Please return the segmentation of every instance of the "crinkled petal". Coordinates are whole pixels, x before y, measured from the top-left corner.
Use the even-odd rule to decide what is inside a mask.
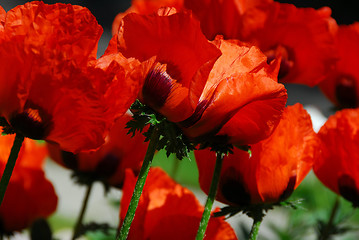
[[[0,91],[0,112],[17,131],[21,132],[27,137],[35,139],[42,139],[59,144],[64,150],[75,152],[97,148],[104,142],[104,138],[115,119],[123,115],[136,98],[139,90],[143,83],[144,74],[147,70],[135,59],[126,59],[120,54],[107,54],[96,61],[97,44],[102,32],[102,28],[88,9],[78,6],[62,4],[47,5],[42,2],[32,2],[14,8],[7,13],[4,29],[4,37],[0,39],[0,81],[3,87]]]

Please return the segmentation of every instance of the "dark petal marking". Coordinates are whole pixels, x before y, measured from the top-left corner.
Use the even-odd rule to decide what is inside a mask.
[[[354,207],[359,207],[359,192],[354,179],[350,176],[346,174],[342,174],[338,179],[338,188],[341,196],[345,197],[344,198],[352,203]]]
[[[14,113],[10,119],[10,124],[16,132],[20,132],[26,137],[37,140],[43,140],[48,136],[52,126],[51,116],[45,112],[42,108],[31,103],[27,102],[25,105],[23,112],[19,113]]]
[[[335,95],[339,105],[342,108],[354,108],[358,107],[357,98],[356,86],[356,82],[354,78],[350,76],[339,76],[336,81],[335,91]]]
[[[121,158],[111,153],[108,153],[98,164],[95,171],[97,176],[101,178],[109,178],[114,174],[116,173],[119,163],[120,165]]]
[[[70,169],[77,170],[78,170],[78,160],[77,155],[71,152],[63,151],[61,151],[61,154],[62,160],[66,167]]]
[[[173,81],[169,74],[165,71],[163,65],[157,64],[148,74],[143,85],[142,92],[144,103],[154,108],[161,108],[165,103],[171,91],[172,87],[172,83]]]
[[[245,206],[250,204],[251,202],[251,198],[250,194],[246,191],[245,187],[242,182],[239,178],[239,174],[236,174],[234,168],[228,168],[222,175],[222,179],[224,179],[220,182],[219,189],[226,200],[239,206]]]
[[[293,193],[296,183],[297,176],[295,175],[291,177],[290,178],[288,182],[287,187],[283,192],[279,198],[279,201],[281,201],[285,200]]]
[[[194,112],[191,116],[184,120],[180,122],[179,123],[180,126],[186,128],[190,127],[200,120],[204,112],[208,107],[211,101],[206,100],[202,100],[204,101],[199,102]]]

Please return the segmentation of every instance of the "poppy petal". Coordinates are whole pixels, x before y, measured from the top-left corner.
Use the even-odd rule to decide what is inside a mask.
[[[358,109],[346,109],[337,112],[333,115],[329,117],[326,123],[322,127],[318,133],[318,135],[322,142],[322,157],[315,162],[313,169],[316,175],[321,182],[330,189],[350,201],[357,207],[359,203],[357,196],[359,192],[358,185],[359,187],[359,168],[357,159],[359,159],[359,153],[354,150],[359,143],[358,127],[359,117],[359,113]]]
[[[197,232],[203,209],[192,192],[176,183],[160,168],[151,168],[139,204],[133,223],[136,227],[131,227],[129,238],[130,239],[193,239]],[[224,220],[224,218],[210,218],[209,225],[205,239],[237,239],[233,230]],[[121,203],[121,211],[120,216],[123,217],[129,203],[136,180],[132,174],[127,174],[125,182],[123,196]],[[136,231],[131,231],[132,229],[136,229]]]
[[[334,69],[329,73],[327,77],[319,86],[324,93],[336,106],[344,108],[355,108],[359,106],[359,72],[356,67],[359,63],[359,46],[356,44],[359,40],[359,23],[357,22],[350,25],[340,25],[336,37],[336,47],[339,57]]]
[[[243,145],[257,142],[270,134],[278,122],[281,114],[286,102],[287,96],[284,86],[276,82],[275,69],[266,63],[266,57],[255,47],[241,46],[239,42],[222,40],[218,38],[222,55],[215,64],[210,74],[198,105],[204,108],[202,111],[196,111],[195,114],[203,114],[203,115],[189,119],[181,123],[185,134],[192,138],[200,138],[204,136],[209,132],[213,135],[213,130],[218,131],[217,135],[229,137],[231,143]]]

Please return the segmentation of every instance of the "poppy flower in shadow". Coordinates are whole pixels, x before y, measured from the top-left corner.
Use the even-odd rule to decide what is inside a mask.
[[[358,164],[359,154],[356,150],[359,143],[359,136],[358,132],[359,126],[359,113],[358,109],[347,109],[337,112],[329,117],[326,123],[322,127],[318,133],[319,138],[322,142],[322,157],[315,161],[313,168],[314,172],[318,178],[323,184],[334,192],[342,196],[353,204],[353,206],[358,207],[359,205],[359,168]]]
[[[280,82],[291,83],[298,83],[310,86],[314,86],[324,79],[327,73],[334,65],[337,59],[334,42],[333,33],[337,27],[335,20],[329,16],[332,14],[330,8],[326,7],[316,10],[312,8],[298,8],[291,4],[273,2],[259,5],[253,8],[247,9],[242,16],[243,26],[239,35],[239,39],[257,46],[271,59],[278,57],[282,58],[281,65],[278,78]]]
[[[98,148],[103,142],[108,130],[113,123],[114,119],[123,115],[135,99],[141,84],[142,75],[138,71],[139,62],[135,60],[129,60],[118,54],[109,54],[96,60],[97,44],[102,32],[102,28],[88,9],[79,6],[60,4],[48,5],[41,2],[32,2],[18,6],[6,13],[6,17],[2,24],[3,29],[0,33],[0,116],[4,117],[16,132],[33,139],[41,139],[58,144],[64,150],[74,152]]]
[[[174,182],[164,171],[159,168],[152,168],[150,171],[130,230],[128,239],[134,239],[138,240],[145,239],[154,239],[158,240],[173,239],[177,240],[188,239],[195,239],[198,227],[202,216],[203,208],[191,191]],[[233,230],[223,217],[210,218],[209,223],[204,239],[233,240],[237,238]],[[120,219],[124,219],[136,181],[136,179],[131,171],[127,170],[123,191],[123,194],[120,207]]]
[[[250,204],[273,203],[279,202],[288,198],[301,182],[310,170],[318,153],[319,144],[316,135],[312,128],[311,120],[309,115],[300,104],[296,104],[285,109],[280,122],[270,137],[251,146],[251,156],[248,152],[235,148],[234,153],[224,157],[220,180],[216,199],[227,204],[235,206],[246,206]],[[199,180],[201,188],[205,193],[209,192],[210,184],[216,159],[215,153],[208,150],[196,150],[195,155],[199,171]]]
[[[340,25],[336,35],[336,50],[339,58],[336,63],[335,68],[330,71],[327,77],[319,86],[326,96],[337,106],[341,108],[355,108],[359,106],[359,71],[357,67],[359,63],[359,48],[358,44],[359,38],[359,21],[350,25]]]
[[[212,40],[216,35],[221,34],[227,39],[237,39],[259,47],[268,57],[269,61],[277,58],[281,58],[281,64],[278,77],[280,82],[289,83],[297,83],[314,86],[324,79],[325,75],[334,65],[337,57],[335,53],[335,49],[333,35],[337,26],[335,20],[330,17],[332,11],[327,7],[317,10],[310,8],[298,8],[291,4],[286,4],[268,0],[246,1],[221,1],[217,0],[211,1],[206,0],[198,1],[191,1],[189,0],[184,3],[185,8],[192,10],[194,15],[200,20],[202,30],[208,39]]]
[[[51,158],[56,162],[63,166],[72,170],[81,175],[85,175],[89,181],[99,180],[116,187],[122,188],[125,173],[125,169],[130,168],[137,175],[140,170],[147,149],[148,143],[145,143],[145,137],[139,134],[132,137],[127,134],[128,129],[125,129],[126,123],[131,119],[130,115],[126,114],[119,119],[111,129],[109,134],[106,139],[105,143],[97,150],[92,152],[82,152],[75,154],[61,150],[57,145],[48,144],[49,153]]]
[[[247,144],[256,142],[268,136],[278,122],[286,102],[287,96],[284,86],[277,83],[276,79],[279,65],[277,60],[267,64],[267,58],[258,48],[246,46],[236,41],[226,41],[219,37],[214,42],[208,42],[201,32],[199,22],[193,18],[190,13],[183,11],[178,13],[172,8],[162,8],[155,14],[149,15],[129,14],[124,17],[119,31],[111,41],[108,52],[120,51],[125,57],[133,57],[141,61],[156,57],[155,61],[150,67],[143,87],[139,97],[140,101],[166,117],[169,121],[177,123],[188,137],[198,139],[216,134],[229,139],[228,142],[238,144]]]
[[[44,145],[40,146],[30,139],[25,139],[23,146],[21,150],[15,167],[8,186],[6,192],[2,205],[0,207],[0,235],[5,234],[10,234],[15,231],[20,231],[30,226],[33,222],[39,218],[45,218],[55,212],[57,205],[57,197],[51,182],[46,178],[43,169],[43,165],[47,152]],[[14,135],[8,135],[6,136],[0,136],[0,177],[4,170],[11,148],[14,139]]]

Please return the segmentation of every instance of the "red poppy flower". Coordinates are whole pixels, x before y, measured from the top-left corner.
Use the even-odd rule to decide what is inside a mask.
[[[199,22],[193,18],[191,14],[186,12],[175,13],[175,9],[168,8],[162,9],[156,14],[146,15],[141,15],[132,13],[127,15],[123,18],[122,24],[119,32],[111,41],[109,48],[106,52],[115,52],[120,51],[125,57],[139,59],[141,62],[156,57],[155,65],[149,65],[147,74],[144,85],[139,97],[142,102],[148,105],[168,118],[171,122],[178,122],[183,120],[190,116],[193,112],[199,96],[198,95],[202,90],[204,86],[206,77],[215,60],[219,57],[220,51],[212,44],[208,42],[201,32]]]
[[[61,148],[73,152],[98,148],[104,141],[104,137],[115,118],[124,114],[137,95],[141,82],[137,77],[139,73],[135,67],[139,62],[135,60],[128,60],[119,54],[106,55],[96,60],[97,44],[102,32],[102,28],[98,24],[94,16],[84,7],[61,4],[49,5],[39,2],[31,2],[14,8],[7,13],[0,39],[0,113],[16,131],[30,138],[41,139],[59,144]]]
[[[316,135],[312,128],[311,120],[309,115],[299,103],[295,105],[287,107],[284,112],[281,120],[274,132],[270,137],[258,143],[251,146],[252,157],[246,152],[235,148],[234,153],[224,157],[217,195],[217,200],[230,205],[244,206],[249,204],[274,203],[283,200],[288,197],[304,178],[311,168],[314,160],[317,157],[319,145]],[[199,171],[199,179],[200,185],[204,192],[208,193],[215,163],[216,158],[215,153],[208,150],[195,151],[195,155]]]
[[[320,87],[327,97],[336,105],[343,108],[355,108],[359,106],[359,71],[357,67],[359,63],[359,48],[358,44],[359,38],[359,21],[350,25],[340,25],[336,37],[336,50],[339,56],[339,60],[337,61],[334,69],[330,72],[325,80],[321,82]]]
[[[336,26],[335,20],[330,17],[331,11],[328,7],[317,10],[310,8],[297,8],[293,5],[274,2],[263,4],[253,8],[247,9],[242,16],[243,27],[239,33],[239,40],[249,42],[257,46],[271,59],[278,57],[282,58],[281,66],[278,79],[282,82],[297,83],[314,86],[324,79],[326,74],[333,66],[336,60],[334,41],[332,32]]]
[[[203,212],[203,208],[198,201],[192,192],[173,181],[164,171],[159,168],[152,168],[149,173],[136,213],[135,217],[130,230],[128,239],[134,239],[138,240],[145,239],[154,239],[158,240],[171,239],[177,240],[188,239],[195,239],[197,231],[201,218]],[[208,227],[206,232],[205,239],[219,239],[224,240],[237,239],[233,230],[228,223],[225,222],[223,217],[217,218],[210,218]],[[136,181],[136,179],[131,171],[127,171],[123,191],[123,196],[121,201],[120,214],[120,219],[124,219],[130,200]]]
[[[272,62],[272,64],[268,65],[266,56],[256,47],[248,47],[237,41],[226,41],[219,37],[213,43],[221,50],[222,54],[220,58],[215,63],[209,75],[204,89],[199,99],[195,112],[191,117],[180,123],[183,128],[184,133],[193,138],[208,138],[208,134],[216,133],[221,142],[225,141],[239,145],[252,144],[257,142],[269,136],[278,123],[281,115],[286,103],[287,97],[286,90],[282,84],[278,84],[276,80],[278,65],[277,61]]]
[[[318,135],[322,142],[322,157],[315,161],[313,168],[316,175],[321,182],[330,189],[338,194],[339,194],[352,203],[355,207],[359,207],[359,154],[357,150],[359,143],[359,136],[358,132],[359,128],[359,109],[346,109],[337,112],[327,120],[318,133]]]
[[[170,121],[178,123],[187,135],[194,138],[200,138],[212,133],[227,137],[231,143],[242,144],[254,143],[268,136],[278,122],[287,98],[285,87],[276,82],[277,66],[277,60],[268,65],[266,56],[254,47],[248,47],[233,41],[224,41],[219,37],[211,45],[202,34],[198,22],[188,12],[166,13],[174,9],[161,9],[162,14],[147,15],[129,14],[124,18],[119,33],[113,38],[108,51],[120,51],[125,57],[134,57],[142,61],[156,56],[156,64],[150,67],[142,90],[139,97],[141,101],[165,116]]]
[[[130,115],[126,114],[118,120],[112,128],[106,140],[105,144],[101,146],[101,148],[93,152],[82,152],[75,154],[63,151],[57,146],[52,144],[48,144],[50,156],[54,161],[65,167],[80,173],[87,174],[92,180],[100,180],[116,187],[122,187],[125,174],[125,169],[129,168],[137,174],[140,170],[146,151],[148,143],[144,143],[145,139],[144,135],[138,134],[132,138],[127,133],[129,129],[125,129],[125,124],[131,119]]]
[[[0,235],[3,233],[8,234],[14,231],[20,231],[30,226],[35,219],[42,218],[46,218],[56,210],[57,202],[57,196],[51,183],[46,178],[43,169],[42,169],[45,157],[47,153],[45,147],[37,145],[32,140],[26,139],[20,152],[2,204],[0,208]],[[0,136],[0,173],[2,174],[6,164],[14,138],[13,134],[5,136]]]

